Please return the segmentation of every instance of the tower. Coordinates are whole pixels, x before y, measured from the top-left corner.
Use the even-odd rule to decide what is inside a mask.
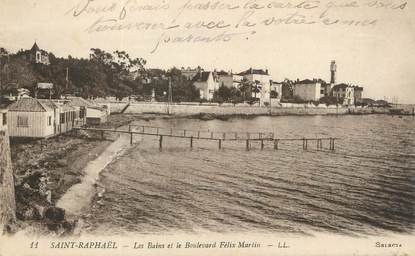
[[[331,74],[331,78],[330,82],[332,86],[336,83],[336,76],[337,66],[335,61],[333,60],[331,63],[330,68]]]

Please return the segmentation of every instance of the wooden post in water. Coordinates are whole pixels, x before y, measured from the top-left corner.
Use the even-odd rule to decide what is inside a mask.
[[[133,134],[134,133],[130,132],[130,145],[134,144],[133,143]]]
[[[213,132],[211,132],[211,139],[213,139]]]
[[[223,140],[219,139],[219,146],[218,144],[220,150],[222,147],[222,141]]]
[[[246,141],[246,150],[249,151],[250,149],[250,142],[248,138]]]
[[[261,150],[265,149],[264,148],[264,140],[261,139]]]
[[[193,136],[191,136],[190,141],[190,148],[193,148]]]
[[[186,130],[184,130],[183,135],[183,137],[186,137]]]
[[[163,137],[162,134],[159,138],[159,150],[162,150]]]
[[[274,141],[274,150],[278,150],[278,146],[279,140],[277,139],[275,140]]]

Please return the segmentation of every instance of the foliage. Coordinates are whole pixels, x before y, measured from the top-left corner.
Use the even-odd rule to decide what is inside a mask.
[[[225,86],[222,85],[218,90],[214,92],[213,99],[214,102],[222,103],[225,102],[230,102],[234,104],[236,104],[242,102],[243,102],[244,99],[243,99],[241,91],[238,89],[233,87],[229,88]]]
[[[340,103],[341,102],[343,102],[343,99],[337,99],[336,97],[330,96],[325,96],[320,99],[320,103],[326,104],[327,106],[332,105],[336,105]]]
[[[36,85],[40,82],[54,83],[53,96],[57,98],[65,94],[72,94],[88,98],[114,96],[119,99],[133,95],[139,95],[135,98],[145,99],[151,97],[153,89],[156,94],[156,98],[160,100],[168,100],[167,94],[168,90],[169,78],[171,79],[173,95],[173,101],[193,101],[199,99],[199,92],[193,85],[193,83],[182,76],[181,71],[175,68],[167,71],[163,70],[151,70],[151,73],[145,69],[146,60],[139,58],[133,58],[127,53],[123,51],[117,51],[110,53],[100,49],[92,48],[89,59],[80,59],[69,56],[66,58],[56,58],[53,54],[49,53],[50,65],[36,64],[30,63],[24,55],[23,51],[13,54],[9,54],[4,48],[0,48],[1,55],[7,55],[10,57],[5,66],[2,76],[2,84],[5,92],[14,92],[19,88],[27,88],[32,92],[33,97],[36,92]]]

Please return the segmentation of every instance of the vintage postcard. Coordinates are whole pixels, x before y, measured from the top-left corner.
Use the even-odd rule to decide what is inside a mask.
[[[399,256],[415,255],[415,2],[401,0],[16,0],[0,0],[0,256],[157,255],[387,255]]]

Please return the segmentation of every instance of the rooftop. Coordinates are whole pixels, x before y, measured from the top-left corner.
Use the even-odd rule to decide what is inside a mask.
[[[269,75],[267,70],[264,71],[263,69],[253,69],[251,68],[238,74],[239,75],[243,76],[246,75],[252,74],[261,75]]]
[[[208,72],[205,71],[197,73],[195,77],[193,79],[194,82],[206,82],[209,78],[209,76],[211,72]]]
[[[22,98],[20,99],[9,106],[8,109],[11,112],[44,112],[51,111],[54,109],[50,107],[50,103],[45,103],[40,101],[40,100],[32,98]]]

